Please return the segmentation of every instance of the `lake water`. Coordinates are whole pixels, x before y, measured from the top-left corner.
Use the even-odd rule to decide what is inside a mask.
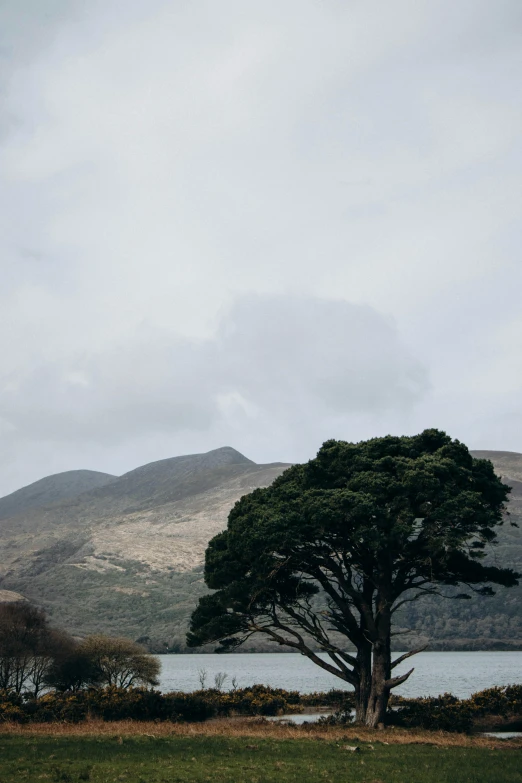
[[[301,655],[292,653],[250,654],[230,654],[159,655],[162,666],[160,689],[165,692],[177,690],[187,692],[200,688],[199,672],[205,670],[207,674],[206,687],[213,687],[215,675],[221,672],[228,674],[222,689],[226,690],[231,687],[231,680],[235,676],[238,687],[246,687],[257,683],[307,693],[345,687],[343,681],[324,671]],[[415,666],[415,670],[407,682],[395,689],[394,693],[408,697],[429,696],[449,692],[460,698],[467,698],[473,693],[495,685],[505,685],[522,682],[522,652],[424,652],[402,663],[393,673],[400,674]]]

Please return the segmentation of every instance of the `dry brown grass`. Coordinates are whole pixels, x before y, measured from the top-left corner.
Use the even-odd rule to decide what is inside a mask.
[[[223,718],[200,723],[138,722],[130,720],[110,722],[95,719],[76,724],[58,723],[35,723],[24,725],[9,723],[0,724],[0,734],[7,734],[31,736],[100,736],[111,737],[142,736],[152,738],[174,736],[214,736],[277,739],[308,739],[318,741],[353,741],[390,744],[427,744],[440,747],[476,747],[496,749],[522,749],[522,740],[500,740],[493,738],[435,731],[393,728],[381,730],[374,730],[361,727],[333,727],[282,725],[257,718]]]

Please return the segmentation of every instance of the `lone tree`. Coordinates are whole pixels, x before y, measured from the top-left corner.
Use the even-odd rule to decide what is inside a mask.
[[[103,677],[102,671],[98,668],[90,655],[82,649],[82,645],[73,639],[69,639],[67,643],[63,644],[47,669],[44,678],[44,684],[60,692],[76,692],[88,687],[97,687],[101,685]]]
[[[93,635],[82,641],[77,651],[91,661],[94,671],[98,673],[97,679],[99,684],[121,688],[127,688],[139,685],[155,685],[159,684],[160,663],[157,658],[147,654],[144,648],[135,642],[124,638]]]
[[[384,437],[355,444],[332,440],[326,442],[312,461],[289,468],[269,488],[257,489],[240,499],[230,513],[227,530],[212,538],[206,552],[205,581],[216,592],[202,598],[193,614],[187,643],[192,647],[219,640],[221,651],[237,647],[256,632],[295,650],[355,688],[356,719],[373,727],[384,721],[391,689],[404,682],[411,675],[393,676],[395,666],[421,650],[412,650],[393,662],[390,649],[394,614],[403,604],[427,594],[444,594],[444,588],[461,585],[480,595],[493,595],[490,583],[513,587],[520,574],[483,563],[486,545],[494,544],[510,489],[499,480],[490,461],[474,459],[464,445],[435,429],[413,437]],[[469,594],[450,591],[454,597],[469,598]],[[348,639],[355,648],[354,654],[346,650]]]

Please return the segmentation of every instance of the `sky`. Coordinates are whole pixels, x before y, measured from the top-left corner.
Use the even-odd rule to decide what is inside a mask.
[[[84,468],[118,474],[150,461],[230,445],[257,462],[308,460],[329,437],[352,441],[437,427],[474,448],[522,451],[522,4],[517,0],[91,0],[0,0],[0,495],[59,471]]]

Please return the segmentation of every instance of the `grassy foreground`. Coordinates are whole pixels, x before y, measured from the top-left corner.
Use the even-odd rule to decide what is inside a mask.
[[[309,734],[272,729],[264,733],[246,735],[219,733],[165,733],[150,725],[137,732],[98,733],[93,726],[90,733],[43,731],[3,731],[0,735],[0,783],[47,781],[51,783],[208,783],[379,783],[522,783],[522,754],[512,745],[500,748],[499,743],[473,741],[445,745],[445,735],[438,734],[430,744],[428,734],[412,736],[409,745],[399,734],[396,744],[373,734],[372,742],[358,740],[355,734]],[[355,745],[361,749],[357,753],[348,749]]]

